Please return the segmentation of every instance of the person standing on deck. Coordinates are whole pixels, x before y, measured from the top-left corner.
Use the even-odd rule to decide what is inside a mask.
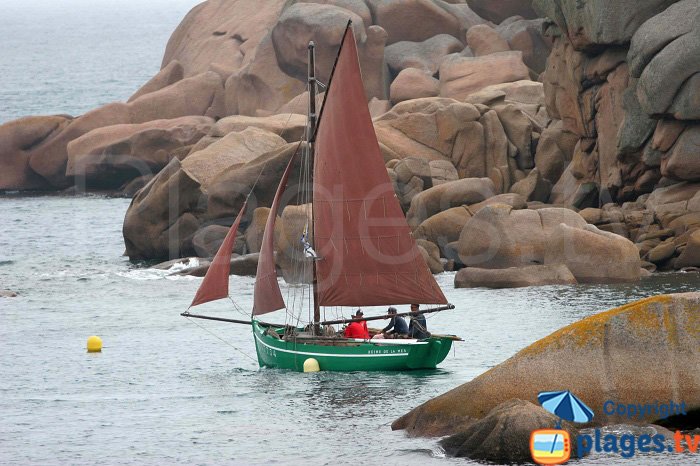
[[[427,330],[427,324],[426,319],[424,315],[418,313],[419,309],[419,304],[411,304],[410,322],[408,330],[409,338],[424,339],[429,338],[431,334]]]

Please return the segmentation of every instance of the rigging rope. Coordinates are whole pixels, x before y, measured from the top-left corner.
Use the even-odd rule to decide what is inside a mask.
[[[258,361],[254,358],[229,342],[220,337],[208,329],[192,319],[188,318],[186,319],[191,322],[214,337],[231,347],[238,352],[248,358],[257,363]]]
[[[306,260],[306,254],[302,247],[302,239],[308,239],[308,227],[311,214],[311,194],[312,190],[311,181],[311,147],[308,141],[308,130],[309,120],[307,111],[306,125],[307,123],[307,130],[300,144],[306,142],[302,155],[298,179],[297,194],[299,205],[304,207],[302,211],[306,218],[305,223],[305,236],[298,238],[286,238],[291,248],[291,264],[292,280],[302,282],[298,285],[288,285],[287,292],[287,305],[285,309],[285,323],[298,327],[302,319],[306,298],[308,298],[308,321],[311,323],[313,310],[312,293],[308,290],[312,285],[305,283],[310,273],[309,268],[313,262]],[[309,82],[309,86],[314,85]],[[311,92],[310,87],[306,87]]]
[[[247,318],[250,317],[248,313],[243,310],[231,297],[229,294],[228,298],[231,302],[235,311],[237,311],[245,317]]]

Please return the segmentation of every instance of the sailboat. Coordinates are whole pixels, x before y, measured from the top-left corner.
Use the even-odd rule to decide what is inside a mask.
[[[265,227],[258,261],[251,321],[204,316],[183,312],[183,316],[231,322],[251,325],[259,366],[303,371],[312,368],[324,371],[385,371],[435,368],[447,356],[456,337],[449,335],[433,335],[424,339],[364,339],[346,338],[336,333],[332,326],[362,320],[388,319],[389,315],[361,318],[338,318],[324,321],[326,310],[416,303],[433,306],[416,313],[425,314],[454,308],[445,298],[416,245],[387,173],[367,105],[352,26],[349,21],[329,80],[320,114],[316,114],[316,97],[318,82],[315,76],[314,43],[309,43],[309,109],[301,171],[312,188],[307,190],[310,222],[300,240],[301,264],[311,270],[310,292],[306,293],[309,325],[303,325],[302,310],[294,313],[285,302],[278,282],[273,243],[277,214],[299,151],[290,158],[277,189]],[[234,221],[190,307],[209,301],[228,297],[229,264],[236,235],[247,205],[246,200]],[[261,316],[282,309],[292,316],[291,323],[272,324],[261,321]]]

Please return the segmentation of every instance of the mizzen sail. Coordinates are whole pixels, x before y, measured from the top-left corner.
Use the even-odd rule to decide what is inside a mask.
[[[319,306],[362,306],[411,303],[442,304],[447,301],[428,268],[411,234],[387,173],[375,134],[362,81],[353,29],[347,27],[321,115],[316,140],[313,199],[314,219],[314,245],[319,258],[316,263]]]
[[[274,253],[274,231],[280,200],[287,186],[289,176],[297,156],[297,150],[287,164],[274,198],[264,230],[258,262],[254,292],[253,315],[259,315],[285,308],[285,304],[278,284]]]
[[[216,254],[190,306],[191,307],[208,302],[228,297],[229,287],[230,261],[239,226],[247,205],[247,199],[240,210],[235,220],[231,226],[224,240]]]

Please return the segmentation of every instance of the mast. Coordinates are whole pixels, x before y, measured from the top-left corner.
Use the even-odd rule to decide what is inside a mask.
[[[308,90],[309,94],[308,117],[308,122],[306,130],[307,150],[307,164],[314,158],[314,139],[316,131],[317,118],[316,111],[316,88],[315,65],[315,45],[313,41],[310,41],[308,47]],[[320,327],[319,322],[321,320],[317,286],[317,279],[316,260],[312,260],[312,267],[313,306],[313,329],[315,334],[320,334]],[[314,213],[312,208],[312,223],[311,227],[313,232],[314,218]]]

